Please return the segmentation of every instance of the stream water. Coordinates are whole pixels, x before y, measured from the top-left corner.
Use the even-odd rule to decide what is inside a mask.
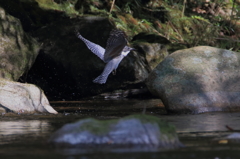
[[[0,115],[0,159],[24,159],[28,158],[35,159],[47,158],[56,159],[106,159],[137,159],[135,158],[144,159],[191,159],[189,158],[198,159],[227,159],[240,158],[240,145],[236,143],[220,142],[223,137],[232,133],[227,126],[235,130],[240,130],[240,113],[236,112],[220,113],[222,112],[207,113],[195,115],[168,115],[165,110],[160,100],[156,99],[151,99],[141,100],[137,99],[111,100],[92,99],[91,100],[64,102],[52,102],[51,104],[59,113],[58,115],[42,114],[34,114],[30,115],[16,114],[9,113]],[[92,150],[87,151],[85,150],[70,148],[72,149],[62,149],[54,147],[48,144],[47,141],[50,135],[65,124],[71,122],[84,118],[89,117],[100,119],[109,119],[118,118],[135,113],[142,113],[154,115],[175,125],[179,136],[180,140],[186,147],[172,150],[148,152],[140,151],[120,151],[106,150],[102,151]]]

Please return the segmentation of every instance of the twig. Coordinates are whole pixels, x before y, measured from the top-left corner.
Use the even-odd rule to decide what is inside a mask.
[[[233,13],[235,2],[236,0],[233,0],[232,8],[231,15],[231,19],[233,15]]]
[[[110,10],[110,14],[112,12],[115,2],[115,0],[113,0]]]
[[[181,17],[185,16],[184,15],[185,10],[186,0],[184,0],[183,5],[182,16]]]
[[[240,42],[240,40],[229,39],[225,38],[216,38],[214,39],[221,40],[225,40],[229,41],[230,40],[234,42]]]

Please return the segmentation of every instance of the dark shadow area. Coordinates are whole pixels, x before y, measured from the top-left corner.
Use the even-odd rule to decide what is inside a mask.
[[[40,52],[35,62],[30,70],[26,74],[21,77],[22,80],[29,83],[32,83],[38,86],[42,89],[44,90],[44,92],[49,99],[50,100],[68,100],[75,99],[77,95],[73,92],[77,92],[76,88],[76,84],[74,81],[65,69],[60,63],[56,63],[51,57],[41,51]]]

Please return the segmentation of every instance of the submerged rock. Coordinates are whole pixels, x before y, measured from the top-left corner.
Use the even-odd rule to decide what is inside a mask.
[[[34,85],[30,84],[24,84],[17,82],[10,81],[2,79],[0,79],[0,112],[5,112],[24,113],[45,112],[56,114],[58,113],[50,106],[50,105],[47,98],[46,97],[41,89],[40,89]]]
[[[164,121],[163,121],[156,117],[144,115],[133,115],[117,120],[118,119],[111,120],[101,121],[90,118],[81,120],[71,124],[67,124],[60,129],[51,136],[49,142],[57,145],[66,146],[79,146],[84,148],[100,146],[103,148],[106,146],[116,147],[124,147],[126,148],[130,146],[133,147],[161,148],[172,148],[181,147],[182,145],[179,140],[174,126],[171,125]]]
[[[240,133],[236,133],[238,132],[234,133],[233,133],[227,136],[226,138],[229,139],[236,139],[240,141]]]
[[[222,49],[206,46],[196,47],[177,51],[173,53],[166,58],[151,72],[146,82],[147,86],[151,93],[161,98],[168,112],[181,113],[199,113],[215,111],[231,111],[240,110],[240,76],[239,72],[240,64],[240,53]]]
[[[219,144],[239,144],[240,142],[240,133],[238,132],[234,132],[224,137],[222,137],[222,136],[215,139],[212,141],[215,143],[217,142]]]

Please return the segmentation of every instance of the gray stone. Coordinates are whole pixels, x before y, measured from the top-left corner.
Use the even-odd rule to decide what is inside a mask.
[[[234,133],[233,133],[227,136],[226,138],[229,139],[236,139],[240,140],[240,133],[236,133],[238,132]]]
[[[134,49],[135,47],[138,51],[138,54],[143,54],[146,59],[147,63],[149,64],[150,70],[154,69],[166,56],[168,56],[169,52],[168,54],[167,48],[166,46],[161,44],[162,43],[155,43],[141,42],[137,42],[136,44],[135,42]]]
[[[206,46],[201,46],[177,51],[170,55],[155,68],[150,74],[146,82],[147,86],[151,93],[161,98],[166,108],[169,112],[182,113],[198,113],[214,111],[231,111],[240,110],[240,68],[240,53],[222,49]]]
[[[0,79],[0,112],[5,113],[5,112],[24,113],[46,112],[50,113],[57,114],[57,113],[50,105],[43,91],[34,85],[30,84],[25,84],[17,82],[15,82],[3,79]]]
[[[39,46],[37,42],[31,37],[26,34],[23,30],[21,24],[19,20],[7,14],[4,9],[0,8],[0,44],[1,42],[0,51],[0,78],[3,78],[17,81],[21,75],[30,69],[38,54]]]
[[[162,148],[172,148],[181,147],[182,145],[178,139],[175,129],[175,127],[160,119],[156,117],[144,115],[133,115],[117,120],[118,119],[101,121],[90,118],[81,120],[71,124],[67,124],[53,134],[48,142],[58,145],[67,146],[81,146],[85,148],[89,147],[100,146],[100,147],[111,146],[111,147],[118,146],[127,148],[129,146],[137,147]]]

